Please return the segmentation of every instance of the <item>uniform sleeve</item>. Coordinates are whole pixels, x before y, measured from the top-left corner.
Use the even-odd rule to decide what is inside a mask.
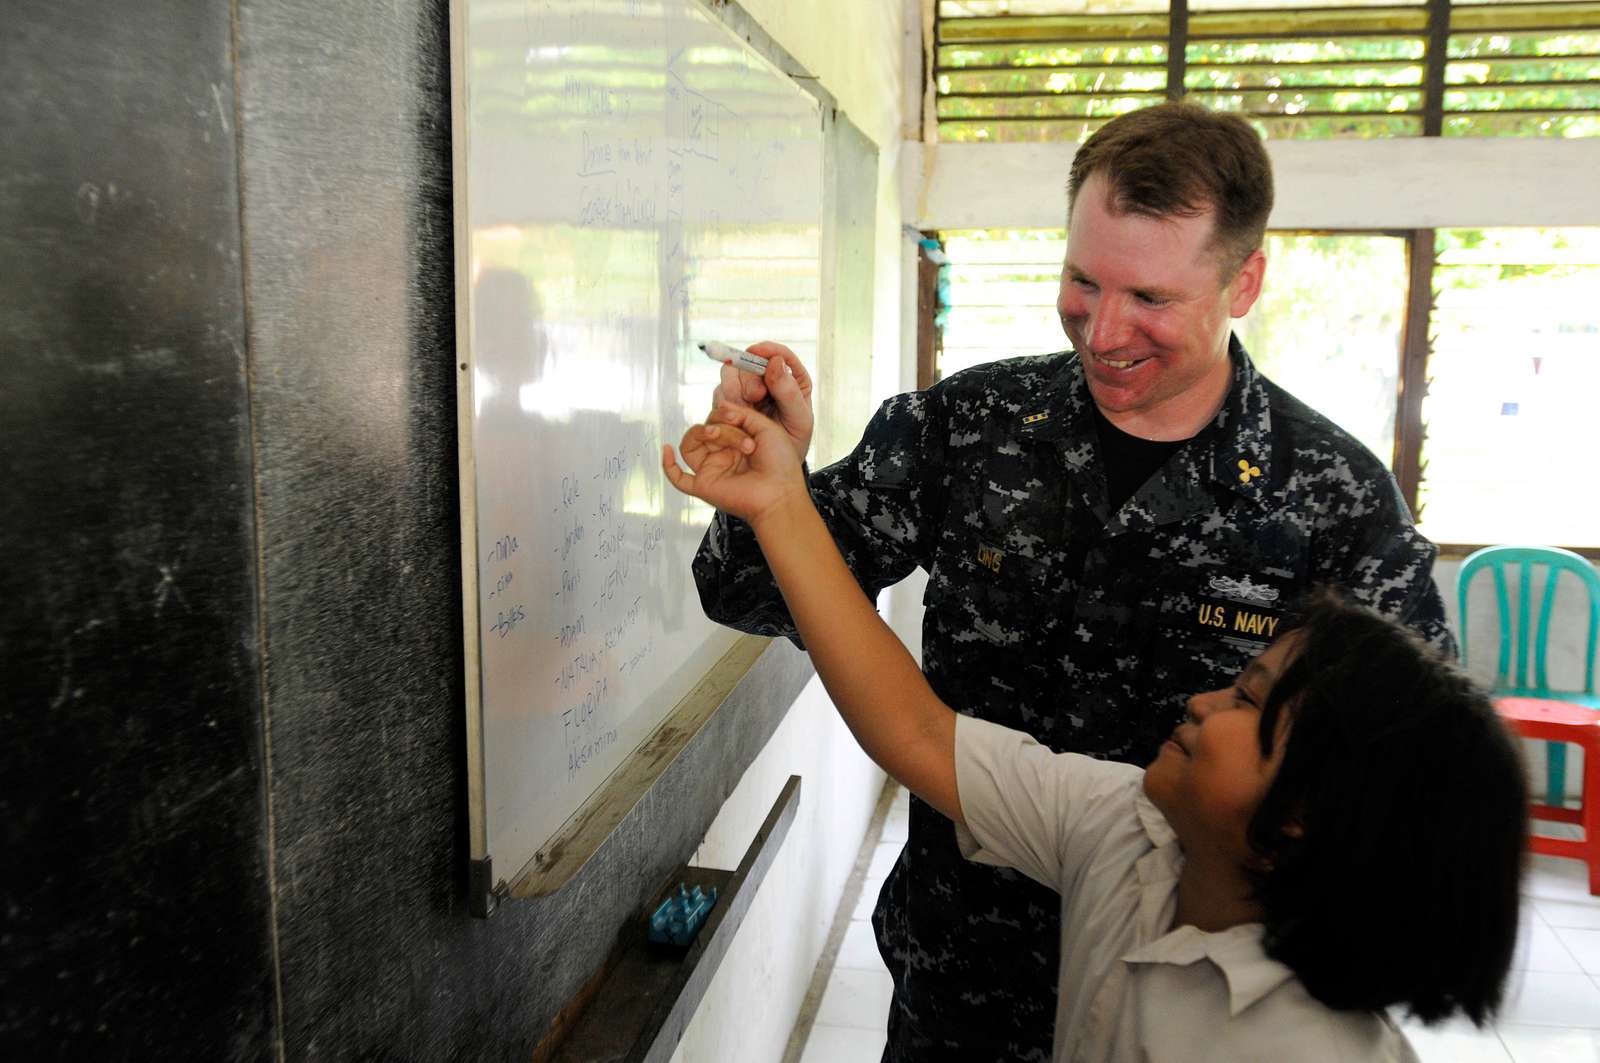
[[[1056,754],[1023,732],[962,715],[957,719],[956,742],[957,787],[965,830],[956,829],[962,855],[976,862],[1011,868],[1058,892],[1066,892],[1073,873],[1086,865],[1093,851],[1117,826],[1134,824],[1132,798],[1143,772],[1130,765],[1095,760],[1078,754]]]
[[[879,408],[854,451],[842,460],[810,475],[810,493],[846,562],[869,598],[928,563],[942,515],[946,486],[942,460],[945,429],[940,394],[936,391],[907,393],[890,399]],[[718,512],[711,523],[692,564],[704,612],[712,620],[752,634],[789,637],[800,644],[791,618],[748,524]]]
[[[1392,475],[1380,468],[1361,490],[1352,491],[1339,512],[1332,513],[1319,530],[1320,549],[1316,558],[1316,579],[1338,584],[1361,602],[1407,625],[1445,658],[1454,659],[1458,653],[1455,638],[1448,625],[1441,595],[1432,574],[1438,548],[1415,528]]]

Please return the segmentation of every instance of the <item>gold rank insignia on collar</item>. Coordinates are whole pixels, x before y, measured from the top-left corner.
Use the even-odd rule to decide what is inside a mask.
[[[1262,470],[1247,459],[1242,458],[1237,461],[1237,467],[1240,471],[1238,478],[1241,484],[1249,484],[1252,479],[1262,476]]]
[[[1043,423],[1049,419],[1050,414],[1047,412],[1039,412],[1023,416],[1021,424],[1025,427],[1035,427]]]

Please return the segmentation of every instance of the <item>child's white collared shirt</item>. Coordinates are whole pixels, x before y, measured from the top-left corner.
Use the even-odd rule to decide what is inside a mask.
[[[1290,969],[1265,955],[1259,923],[1208,934],[1189,925],[1171,930],[1182,853],[1169,823],[1142,792],[1142,769],[1071,754],[1055,754],[1023,733],[962,715],[956,729],[957,784],[968,829],[957,833],[964,855],[973,860],[1015,869],[1062,894],[1061,951],[1053,1058],[1074,1063],[1257,1061],[1418,1063],[1404,1036],[1383,1015],[1331,1010],[1311,997]]]

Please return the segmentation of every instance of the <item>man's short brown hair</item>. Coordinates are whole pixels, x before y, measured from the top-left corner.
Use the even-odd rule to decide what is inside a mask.
[[[1250,252],[1260,247],[1273,202],[1273,185],[1270,161],[1260,137],[1243,119],[1184,102],[1169,102],[1118,116],[1097,131],[1074,155],[1069,180],[1069,217],[1079,191],[1094,173],[1104,173],[1109,184],[1112,210],[1161,218],[1194,216],[1215,209],[1214,243],[1224,263],[1224,279],[1229,281]]]

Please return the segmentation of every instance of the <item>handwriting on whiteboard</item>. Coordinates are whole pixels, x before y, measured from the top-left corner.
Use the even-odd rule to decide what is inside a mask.
[[[541,529],[496,531],[482,549],[482,583],[488,644],[521,658],[529,651],[515,648],[544,622],[545,636],[559,646],[546,673],[551,710],[559,716],[569,782],[608,761],[604,754],[621,739],[620,715],[627,711],[626,693],[656,652],[645,592],[666,533],[659,505],[638,505],[642,486],[653,469],[641,457],[656,450],[654,431],[641,428],[597,454],[552,471],[545,479],[547,524]],[[523,540],[543,542],[548,552],[542,560],[523,547]],[[531,591],[544,604],[532,609],[527,598]]]

